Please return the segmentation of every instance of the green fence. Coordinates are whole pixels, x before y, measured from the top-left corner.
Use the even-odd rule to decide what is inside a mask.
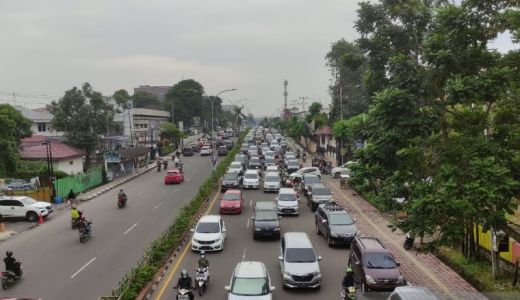
[[[102,167],[97,167],[93,168],[86,173],[81,173],[73,176],[69,176],[61,179],[56,180],[54,184],[55,185],[56,195],[65,198],[68,194],[71,189],[77,194],[98,185],[102,183]]]

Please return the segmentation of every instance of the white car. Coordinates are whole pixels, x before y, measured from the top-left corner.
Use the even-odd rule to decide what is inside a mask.
[[[318,167],[304,167],[295,172],[294,172],[289,175],[290,177],[295,178],[297,177],[301,179],[303,176],[303,174],[313,174],[319,176],[317,177],[321,177],[321,173]]]
[[[280,175],[280,171],[278,167],[279,166],[273,165],[268,165],[267,167],[266,165],[265,173],[275,172],[276,173],[279,175]]]
[[[245,173],[242,184],[244,189],[259,189],[260,176],[257,169],[250,169],[245,172]]]
[[[278,173],[279,172],[268,172],[270,173],[265,173],[264,178],[264,189],[263,187],[264,192],[271,191],[278,191],[280,188],[280,183],[281,179]]]
[[[241,162],[237,161],[233,161],[228,168],[228,172],[233,173],[239,173],[243,171],[243,166]]]
[[[299,215],[299,201],[297,193],[291,188],[280,188],[277,197],[275,198],[277,207],[277,212],[279,215],[286,214]]]
[[[229,292],[227,300],[240,300],[244,299],[259,300],[272,300],[272,291],[276,288],[271,285],[271,280],[267,269],[263,262],[247,261],[238,263],[233,273],[230,281],[230,285],[224,288]]]
[[[339,178],[341,174],[351,175],[351,170],[350,168],[351,166],[357,163],[354,161],[349,161],[344,164],[340,166],[333,168],[332,167],[331,173],[335,178]]]
[[[192,244],[191,249],[194,251],[219,251],[224,250],[224,246],[226,235],[226,228],[224,222],[220,216],[216,215],[206,215],[201,218],[194,229],[190,229],[194,233],[192,239]]]
[[[200,155],[202,156],[206,155],[207,156],[211,155],[213,152],[212,148],[209,146],[203,146],[201,150],[200,151]]]
[[[30,222],[34,222],[38,220],[40,213],[43,218],[49,215],[53,212],[53,206],[47,202],[37,201],[29,197],[25,196],[2,196],[0,199],[0,216],[4,218],[24,218]]]

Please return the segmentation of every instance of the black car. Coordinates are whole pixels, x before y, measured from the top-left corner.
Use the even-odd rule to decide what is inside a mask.
[[[349,245],[356,236],[358,232],[357,226],[355,224],[355,220],[339,205],[330,203],[328,204],[323,204],[319,205],[315,213],[315,220],[316,232],[323,235],[327,240],[329,247],[333,245]]]
[[[257,202],[255,207],[253,221],[253,237],[255,240],[260,237],[270,237],[278,239],[280,238],[280,223],[279,221],[280,217],[278,216],[275,203],[271,202]]]
[[[308,194],[307,193],[311,184],[320,183],[321,183],[321,178],[318,176],[314,174],[307,173],[302,175],[302,180],[300,184],[301,185],[300,188],[303,193],[307,198],[308,196]]]
[[[249,161],[248,165],[248,169],[261,169],[261,167],[262,165],[260,160],[259,157],[252,157]]]
[[[194,151],[192,147],[184,147],[182,150],[182,155],[185,156],[192,156],[194,155]]]
[[[221,187],[221,192],[224,192],[229,189],[240,189],[241,178],[238,173],[232,172],[233,173],[229,172],[224,175],[224,176],[222,180]]]
[[[219,156],[223,156],[227,155],[228,151],[226,147],[227,146],[219,146],[217,150],[218,157]]]
[[[234,147],[234,145],[233,141],[229,140],[227,140],[225,141],[225,145],[229,151],[230,150]]]

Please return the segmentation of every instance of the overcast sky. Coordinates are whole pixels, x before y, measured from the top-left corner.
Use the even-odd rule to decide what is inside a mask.
[[[121,88],[127,89],[131,94],[138,85],[172,85],[181,80],[191,78],[200,82],[210,96],[224,89],[235,88],[239,90],[220,96],[233,102],[245,98],[251,101],[246,107],[256,115],[273,115],[283,104],[283,80],[288,79],[289,103],[303,96],[319,100],[325,105],[331,102],[327,91],[330,75],[324,59],[331,43],[341,38],[352,41],[358,37],[353,27],[356,16],[357,0],[130,0],[118,1],[96,0],[81,1],[59,0],[0,0],[0,98],[1,102],[11,101],[13,97],[5,94],[14,92],[35,95],[48,95],[60,98],[66,90],[89,81],[96,90],[108,95]],[[18,96],[18,102],[33,107],[49,101],[43,97],[34,98]],[[512,46],[507,37],[496,41],[496,48],[508,51]]]

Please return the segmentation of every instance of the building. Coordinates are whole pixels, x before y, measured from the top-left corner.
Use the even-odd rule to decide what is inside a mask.
[[[136,88],[134,88],[134,94],[138,92],[146,92],[150,94],[155,95],[159,100],[164,101],[165,97],[165,95],[171,87],[172,86],[155,86],[143,85],[145,86],[140,86]]]
[[[33,135],[48,136],[63,136],[64,133],[60,131],[56,131],[51,124],[53,116],[46,108],[34,109],[30,109],[23,106],[14,106],[14,108],[21,112],[22,115],[31,122],[31,130]]]
[[[222,111],[225,112],[229,112],[233,113],[234,111],[234,105],[228,104],[222,104],[221,107],[222,107]]]
[[[115,116],[114,120],[123,124],[123,134],[126,138],[126,142],[133,145],[146,145],[148,146],[160,140],[160,132],[161,124],[170,121],[170,112],[166,111],[142,108],[131,108],[133,109],[126,110],[122,113]],[[120,146],[126,146],[125,144]]]
[[[51,139],[48,137],[40,135],[35,135],[21,140],[20,151],[20,157],[24,160],[43,161],[47,162],[50,158],[52,156],[53,169],[62,171],[71,175],[81,173],[83,172],[83,167],[85,152],[81,150],[57,140]]]

